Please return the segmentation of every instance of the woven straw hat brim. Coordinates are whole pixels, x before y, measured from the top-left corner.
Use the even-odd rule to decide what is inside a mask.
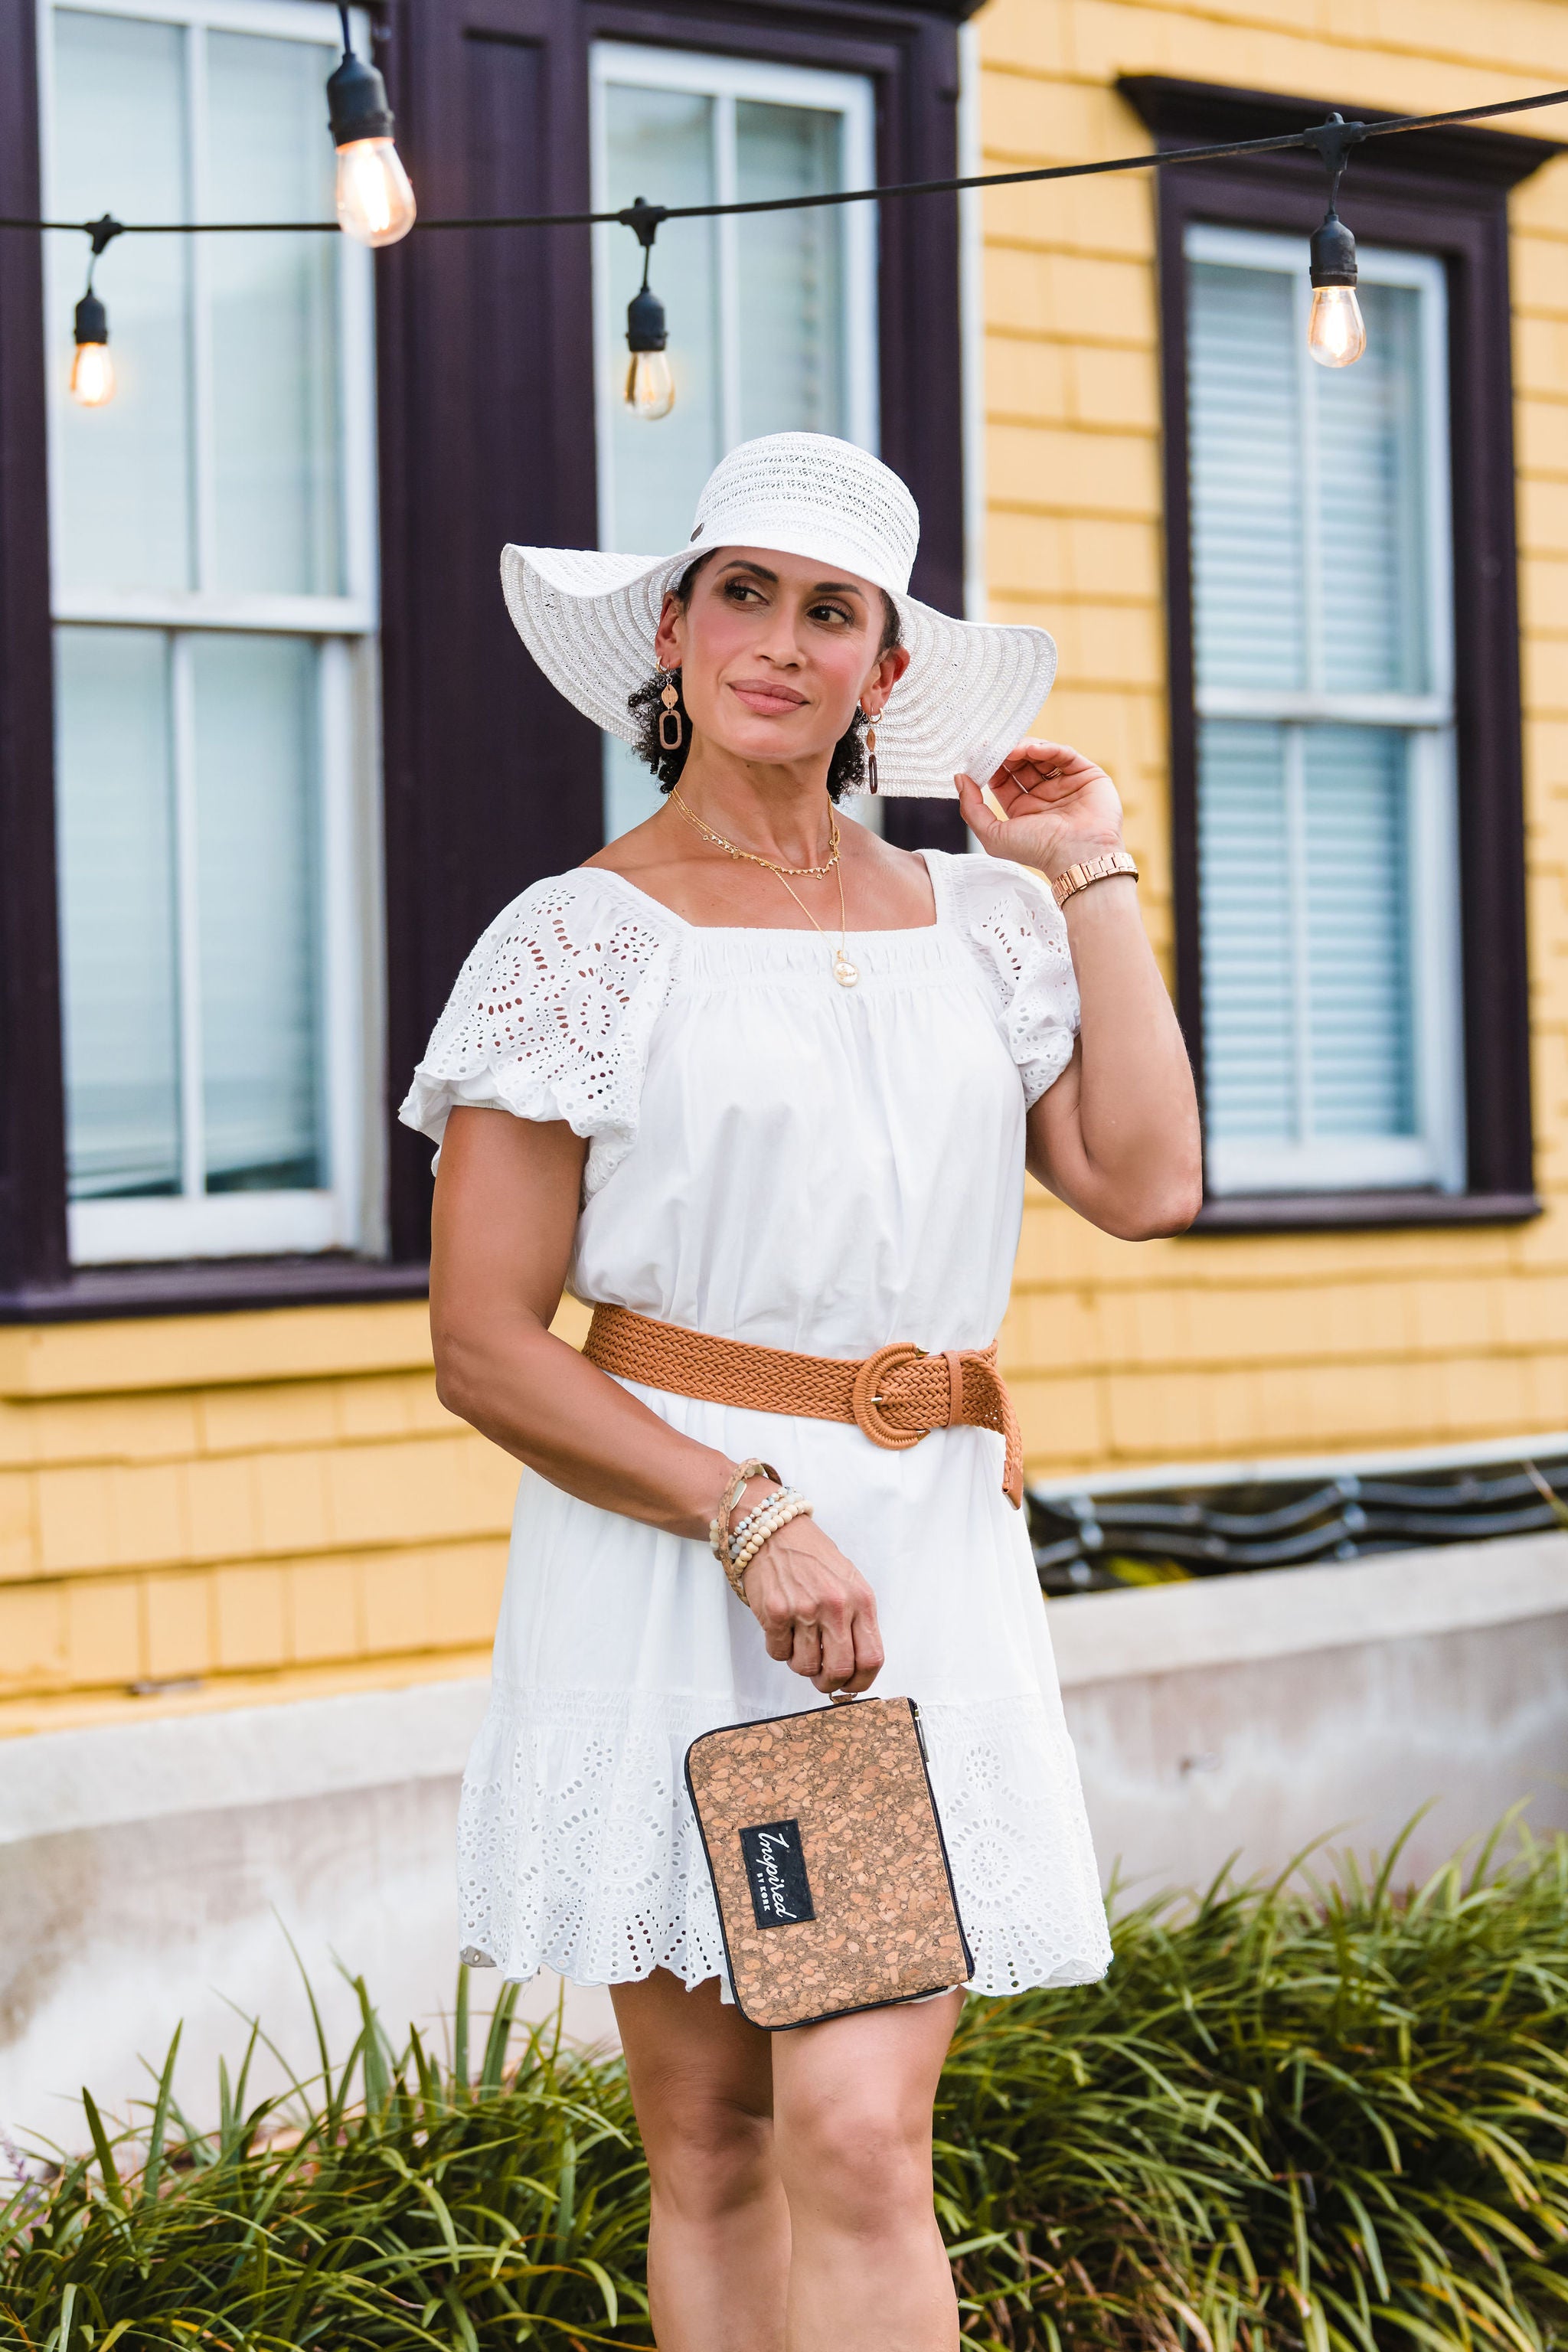
[[[962,771],[985,780],[1026,731],[1055,681],[1057,649],[1047,632],[1032,626],[958,622],[880,581],[895,601],[910,661],[876,725],[879,792],[889,796],[954,797],[953,774]],[[629,742],[637,733],[626,698],[655,674],[653,643],[666,593],[695,558],[692,546],[664,557],[507,545],[500,566],[509,613],[528,650],[553,686],[601,730]],[[829,562],[843,561],[831,546],[789,547],[777,531],[759,544]],[[863,560],[845,567],[873,581]]]

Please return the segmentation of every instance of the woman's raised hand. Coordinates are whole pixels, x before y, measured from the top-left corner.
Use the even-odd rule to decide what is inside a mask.
[[[988,854],[1032,866],[1055,877],[1071,863],[1121,847],[1121,806],[1116,788],[1103,770],[1068,745],[1030,740],[1015,747],[988,782],[991,793],[1005,813],[1005,821],[992,814],[975,778],[961,773],[956,779],[963,818]]]
[[[885,1663],[874,1595],[868,1582],[808,1516],[789,1522],[767,1541],[747,1568],[743,1580],[746,1601],[765,1633],[768,1656],[786,1664],[825,1694],[838,1689],[865,1691]]]

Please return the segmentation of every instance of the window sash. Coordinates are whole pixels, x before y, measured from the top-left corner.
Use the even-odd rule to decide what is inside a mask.
[[[1428,255],[1362,246],[1357,252],[1359,277],[1367,285],[1405,286],[1416,291],[1420,304],[1419,383],[1424,412],[1421,517],[1425,592],[1422,616],[1429,681],[1418,717],[1411,713],[1407,723],[1451,723],[1454,689],[1452,538],[1447,457],[1448,442],[1447,281],[1441,262]],[[1305,352],[1310,289],[1296,238],[1191,223],[1183,240],[1185,261],[1277,272],[1291,280],[1294,306],[1292,325],[1300,384],[1309,384],[1318,371]],[[1407,699],[1393,692],[1349,695],[1321,680],[1315,625],[1330,566],[1316,524],[1316,499],[1303,496],[1305,586],[1303,607],[1310,648],[1308,694],[1319,706],[1310,716],[1346,719],[1353,709],[1373,719],[1385,709],[1390,717]],[[1225,706],[1241,690],[1205,682],[1200,669],[1195,680],[1198,715],[1231,715]],[[1288,690],[1262,688],[1250,695],[1248,715],[1296,716],[1286,705],[1298,698]],[[1315,468],[1321,456],[1310,429],[1303,433],[1302,467]]]
[[[837,113],[842,121],[842,169],[847,185],[870,185],[875,180],[875,127],[871,86],[863,77],[705,53],[602,40],[591,50],[591,157],[594,209],[604,209],[610,201],[605,91],[612,84],[708,96],[715,101],[713,126],[714,200],[718,204],[736,201],[734,108],[746,100]],[[874,451],[878,446],[878,392],[875,301],[877,273],[875,207],[843,206],[846,437]],[[616,318],[611,289],[611,242],[629,233],[604,223],[593,231],[600,545],[620,545],[615,480],[615,413],[625,366],[624,318]],[[741,440],[737,220],[732,216],[716,222],[719,329],[719,438],[725,452]],[[651,273],[657,289],[658,245]]]
[[[57,620],[158,625],[367,634],[377,626],[377,582],[373,256],[346,237],[335,240],[341,516],[343,591],[340,595],[286,595],[218,590],[209,585],[213,561],[216,461],[210,355],[203,322],[207,289],[222,265],[219,240],[195,236],[189,240],[192,273],[188,309],[193,388],[190,478],[195,515],[196,587],[185,592],[69,588],[56,572],[51,608]],[[58,0],[75,11],[184,27],[188,67],[205,30],[307,42],[322,49],[322,89],[342,45],[336,10],[322,0]],[[53,10],[45,1],[40,38],[40,160],[47,215],[55,216]],[[184,75],[185,133],[192,217],[210,217],[201,122],[202,76],[198,68]],[[58,549],[63,507],[61,435],[47,436],[52,537]],[[51,407],[62,410],[69,399],[61,383],[57,345],[69,323],[56,314],[50,338]],[[358,8],[351,16],[359,49],[368,55],[371,20]],[[111,247],[101,267],[100,288],[113,310]]]
[[[876,177],[874,102],[865,77],[697,51],[658,49],[605,40],[591,52],[591,155],[595,209],[623,200],[611,184],[608,93],[616,87],[663,90],[708,99],[712,111],[708,138],[714,202],[734,201],[738,194],[737,109],[750,101],[834,115],[841,127],[839,166],[845,185],[870,184]],[[868,449],[878,446],[877,232],[874,207],[851,205],[833,215],[840,238],[843,413],[835,429]],[[594,301],[599,544],[610,548],[639,547],[646,535],[621,512],[616,491],[618,401],[626,367],[625,319],[612,284],[612,257],[626,230],[602,224],[594,233]],[[733,217],[714,221],[716,458],[743,438],[740,280],[741,222]],[[657,786],[624,743],[606,737],[603,755],[605,832],[611,838],[653,814],[660,803]],[[655,289],[668,294],[668,279],[660,284],[657,245],[650,277]],[[864,819],[880,830],[881,806],[870,803]],[[633,428],[654,442],[664,426],[658,423]],[[679,302],[670,321],[679,335]]]
[[[1363,281],[1411,287],[1418,295],[1417,364],[1424,464],[1419,486],[1426,686],[1421,691],[1339,690],[1325,675],[1316,621],[1332,567],[1317,527],[1316,450],[1306,392],[1313,363],[1304,355],[1309,289],[1296,239],[1190,223],[1184,237],[1185,261],[1289,274],[1302,427],[1300,456],[1307,684],[1295,688],[1208,683],[1198,666],[1194,696],[1198,723],[1255,720],[1284,729],[1287,761],[1300,762],[1308,732],[1331,726],[1396,730],[1407,747],[1405,845],[1408,922],[1405,949],[1414,1115],[1411,1135],[1349,1138],[1310,1135],[1305,1087],[1310,1045],[1303,915],[1306,875],[1294,869],[1285,877],[1292,937],[1283,958],[1292,1012],[1292,1140],[1209,1134],[1206,1149],[1207,1186],[1213,1195],[1358,1191],[1426,1186],[1458,1192],[1465,1181],[1454,737],[1451,551],[1447,466],[1446,286],[1441,264],[1434,257],[1364,247],[1359,257]],[[1205,1019],[1212,1118],[1214,1023]],[[1215,942],[1211,933],[1203,942],[1206,992]],[[1205,793],[1201,747],[1198,761],[1200,858]]]
[[[374,632],[378,625],[373,256],[346,239],[335,239],[336,404],[341,593],[283,593],[214,588],[216,437],[205,297],[222,264],[218,241],[195,237],[184,320],[193,401],[186,461],[194,507],[195,586],[184,591],[68,587],[57,576],[51,603],[56,624],[160,632],[170,643],[181,1169],[176,1196],[84,1198],[67,1204],[71,1262],[91,1265],[355,1248],[375,1240],[368,1197],[368,1015],[374,909],[365,877],[373,858]],[[191,646],[208,630],[304,638],[313,646],[317,701],[317,1015],[320,1152],[328,1181],[321,1188],[203,1192],[203,1094],[193,749],[180,709],[188,708]],[[341,49],[336,9],[317,0],[73,0],[79,12],[178,26],[185,36],[184,128],[192,216],[209,217],[200,110],[204,36],[211,30],[303,42],[321,49],[322,86]],[[40,121],[46,210],[53,211],[53,12],[41,9]],[[49,433],[49,486],[57,549],[63,505],[61,434]],[[368,53],[370,20],[357,8],[353,19],[361,53]],[[51,351],[51,404],[66,399]],[[112,314],[111,281],[100,280]]]
[[[205,1192],[203,1103],[208,1077],[203,1050],[201,954],[190,632],[171,638],[171,724],[180,1191],[164,1198],[79,1198],[67,1206],[71,1260],[83,1265],[354,1247],[363,1240],[366,1159],[363,1106],[367,1097],[366,936],[369,913],[360,747],[363,731],[355,719],[370,697],[369,649],[334,636],[317,640],[315,656],[318,904],[321,909],[315,1010],[319,1057],[318,1139],[329,1182],[321,1188]]]

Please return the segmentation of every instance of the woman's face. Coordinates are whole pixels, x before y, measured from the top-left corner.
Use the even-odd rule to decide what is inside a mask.
[[[909,661],[907,649],[879,653],[885,614],[881,593],[865,581],[806,559],[763,550],[723,548],[703,563],[685,609],[667,595],[655,644],[666,667],[680,667],[682,698],[695,734],[745,760],[792,761],[828,754],[850,725],[858,702],[877,714]]]

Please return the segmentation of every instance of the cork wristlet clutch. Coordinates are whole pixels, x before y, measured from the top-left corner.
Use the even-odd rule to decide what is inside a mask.
[[[735,2002],[748,2022],[776,2031],[921,1997],[963,1984],[973,1972],[927,1769],[918,1708],[910,1699],[863,1699],[701,1734],[687,1751],[686,1778],[713,1880]]]

